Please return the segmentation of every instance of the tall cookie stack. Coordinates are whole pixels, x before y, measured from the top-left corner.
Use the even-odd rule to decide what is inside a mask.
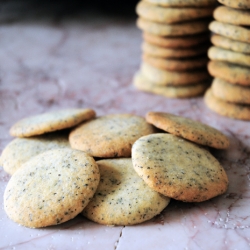
[[[211,88],[207,90],[204,100],[207,106],[212,110],[222,115],[237,119],[250,120],[250,28],[250,0],[217,0],[224,5],[216,8],[214,12],[214,21],[210,24],[209,29],[214,33],[211,38],[211,41],[213,45],[208,51],[208,55],[211,60],[208,65],[209,72],[214,78]]]
[[[137,25],[143,32],[142,57],[142,61],[140,69],[136,74],[134,78],[134,84],[136,88],[145,91],[166,96],[166,97],[185,98],[196,96],[202,94],[207,88],[211,80],[211,78],[207,71],[207,51],[209,47],[209,33],[208,26],[217,2],[216,0],[143,0],[138,3],[136,7],[136,11],[139,17],[137,20]]]

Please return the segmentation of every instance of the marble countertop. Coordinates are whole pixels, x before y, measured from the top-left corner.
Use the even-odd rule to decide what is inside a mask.
[[[250,123],[219,116],[208,109],[205,105],[202,97],[187,99],[169,99],[159,96],[141,92],[135,89],[132,84],[132,79],[140,64],[141,56],[141,32],[135,27],[135,16],[125,18],[117,15],[99,14],[89,12],[61,19],[45,18],[26,18],[9,22],[4,22],[0,28],[0,152],[11,139],[8,133],[9,127],[16,121],[25,116],[68,107],[89,107],[95,109],[98,115],[117,113],[131,113],[144,116],[147,111],[164,111],[189,117],[211,125],[224,132],[230,138],[231,144],[230,149],[222,151],[214,150],[213,154],[217,157],[227,172],[230,184],[227,192],[221,196],[202,203],[183,203],[172,200],[169,206],[158,216],[150,221],[135,226],[111,227],[96,224],[80,216],[66,223],[57,226],[41,229],[31,229],[23,227],[11,221],[6,215],[3,208],[3,193],[10,176],[0,169],[0,249],[52,249],[87,249],[123,250],[168,249],[173,250],[250,249]]]

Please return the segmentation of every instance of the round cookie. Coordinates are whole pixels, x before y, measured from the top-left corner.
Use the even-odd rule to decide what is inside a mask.
[[[145,32],[143,32],[143,38],[146,42],[159,46],[169,48],[188,48],[192,46],[198,45],[206,41],[209,41],[209,35],[207,32],[199,34],[190,35],[190,36],[173,37],[169,37],[159,36]]]
[[[161,95],[170,98],[188,98],[197,96],[203,94],[209,85],[209,83],[204,82],[190,85],[180,86],[160,86],[155,84],[151,82],[146,78],[139,72],[135,74],[133,81],[134,86],[138,89],[142,91],[148,92],[154,94]]]
[[[210,31],[211,31],[222,36],[223,36],[239,41],[249,43],[250,39],[250,30],[246,28],[241,26],[224,23],[217,21],[212,21],[209,25],[209,27]]]
[[[136,12],[140,17],[156,22],[169,23],[167,24],[189,21],[195,19],[207,17],[212,17],[213,12],[214,8],[212,7],[203,8],[195,7],[177,8],[179,7],[169,7],[167,8],[144,1],[139,1],[139,2],[136,7]]]
[[[237,52],[248,54],[250,54],[250,43],[242,42],[231,39],[224,36],[222,36],[214,34],[214,35],[211,36],[211,40],[212,44],[218,47],[219,47]]]
[[[135,142],[132,148],[132,161],[135,170],[142,179],[154,190],[170,198],[187,202],[201,202],[222,194],[227,190],[228,184],[228,179],[225,170],[211,153],[195,144],[173,135],[165,133],[159,133],[141,137]]]
[[[215,77],[223,79],[233,84],[237,84],[245,86],[250,86],[250,68],[239,65],[233,64],[227,62],[217,61],[210,61],[208,64],[208,70],[211,75]]]
[[[157,112],[151,112],[146,113],[146,120],[151,124],[162,130],[163,130],[169,133],[183,138],[198,144],[207,146],[219,149],[225,149],[229,147],[229,139],[222,133],[216,129],[211,127],[207,125],[191,119],[175,115],[169,113]]]
[[[210,77],[206,70],[185,71],[179,72],[181,71],[169,71],[160,69],[152,66],[144,62],[141,65],[141,71],[144,76],[157,85],[164,86],[174,86],[187,85],[196,83],[200,82],[204,80],[208,80]]]
[[[242,86],[229,83],[224,80],[219,78],[215,78],[213,81],[212,86],[212,91],[215,97],[219,98],[228,102],[230,102],[242,104],[250,104],[250,87]]]
[[[208,57],[212,60],[225,61],[231,63],[240,64],[238,65],[249,66],[250,68],[250,55],[245,54],[224,49],[223,49],[219,47],[213,46],[209,48],[208,53]]]
[[[145,54],[143,56],[143,61],[157,68],[163,69],[164,70],[183,71],[192,70],[200,68],[206,68],[208,62],[208,58],[206,56],[202,56],[191,58],[183,58],[179,59],[167,58],[163,58],[155,57]]]
[[[142,117],[130,114],[113,114],[96,118],[78,126],[70,132],[69,139],[71,147],[80,150],[84,151],[95,157],[111,158],[112,157],[130,157],[132,144],[139,138],[144,135],[154,133],[154,127],[146,122],[146,120]]]
[[[72,127],[86,120],[91,119],[95,117],[95,111],[91,109],[66,109],[64,110],[60,110],[41,114],[33,116],[28,117],[21,120],[14,124],[10,129],[10,135],[17,137],[28,137],[33,136],[64,129]]]
[[[155,35],[162,36],[168,36],[172,37],[177,36],[183,36],[196,34],[204,32],[208,30],[209,20],[202,20],[196,21],[198,20],[181,23],[173,24],[166,24],[154,22],[142,18],[138,18],[136,23],[138,28],[144,31]]]
[[[142,51],[146,54],[156,57],[165,58],[183,58],[201,55],[206,53],[209,46],[207,43],[199,45],[199,47],[196,46],[188,48],[168,48],[162,47],[148,43],[145,40],[142,45]]]
[[[34,157],[22,165],[22,167],[14,173],[7,185],[4,194],[4,208],[9,218],[17,223],[27,227],[36,228],[44,227],[52,225],[60,224],[73,218],[79,214],[86,206],[94,194],[99,183],[100,175],[98,167],[94,159],[85,153],[80,151],[69,149],[56,149],[47,151]]]
[[[101,180],[96,192],[94,196],[82,213],[85,216],[89,219],[100,224],[109,225],[120,225],[122,226],[138,224],[148,220],[159,214],[168,204],[170,200],[168,197],[165,197],[153,190],[138,176],[133,167],[131,158],[120,159],[111,159],[96,161],[100,170]]]
[[[250,14],[249,10],[241,10],[232,8],[225,6],[220,6],[216,8],[213,14],[215,20],[226,23],[237,25],[241,25],[245,26],[250,25]]]
[[[186,1],[180,0],[144,0],[150,3],[166,7],[189,7],[191,6],[195,7],[199,7],[212,6],[217,4],[217,1],[215,0],[184,0]]]
[[[250,4],[249,0],[218,0],[218,2],[222,3],[222,4],[227,6],[230,7],[238,9],[250,9]]]
[[[60,133],[55,132],[46,134],[27,138],[16,138],[13,140],[3,149],[1,157],[1,162],[4,170],[12,176],[20,166],[31,158],[39,154],[52,149],[61,148],[70,148],[68,137],[68,133]]]
[[[204,98],[205,103],[209,109],[221,115],[229,117],[234,119],[245,120],[250,120],[250,106],[248,105],[244,105],[233,103],[227,102],[214,96],[213,92],[212,92],[211,88],[206,91]]]

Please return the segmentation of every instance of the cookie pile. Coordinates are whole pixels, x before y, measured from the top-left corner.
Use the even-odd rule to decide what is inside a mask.
[[[177,0],[141,0],[136,7],[136,11],[139,17],[137,20],[137,27],[143,31],[142,56],[142,61],[140,69],[135,75],[133,82],[137,89],[174,98],[186,98],[202,94],[207,88],[210,81],[210,77],[207,71],[207,50],[209,47],[209,35],[208,28],[209,22],[216,4],[216,0],[200,0],[196,1],[192,0],[183,1]]]
[[[250,1],[246,0],[219,0],[223,5],[216,8],[213,15],[215,20],[210,24],[209,29],[214,33],[211,38],[211,41],[213,45],[208,51],[208,55],[211,60],[208,65],[208,71],[214,78],[211,88],[205,93],[205,102],[208,107],[219,114],[236,119],[250,120],[250,38]]]
[[[4,208],[9,218],[18,223],[27,227],[36,228],[59,224],[69,220],[80,214],[97,223],[108,225],[134,225],[151,219],[167,207],[171,198],[186,202],[202,202],[224,193],[228,186],[228,178],[224,169],[206,147],[225,149],[229,146],[229,139],[219,131],[204,124],[185,118],[166,113],[148,112],[145,118],[130,114],[115,114],[96,117],[95,111],[91,109],[72,109],[48,113],[26,118],[13,125],[10,130],[11,135],[16,136],[4,149],[0,158],[0,164],[11,176],[4,193]]]

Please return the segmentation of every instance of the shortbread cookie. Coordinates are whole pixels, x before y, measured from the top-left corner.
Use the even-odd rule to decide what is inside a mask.
[[[157,85],[164,86],[174,86],[187,85],[196,83],[200,82],[204,80],[208,80],[210,77],[206,70],[186,71],[178,72],[180,71],[169,71],[160,69],[152,66],[144,62],[141,65],[141,71],[144,76]]]
[[[134,168],[140,177],[154,190],[168,197],[187,202],[201,202],[222,194],[227,190],[228,184],[228,179],[225,171],[218,161],[213,156],[210,152],[193,143],[173,135],[165,133],[159,133],[141,137],[135,142],[132,148],[132,160]]]
[[[169,198],[164,196],[153,190],[140,178],[133,168],[132,162],[131,158],[120,159],[112,159],[96,161],[100,170],[101,180],[95,195],[82,213],[85,216],[89,219],[100,224],[109,225],[121,225],[121,226],[138,224],[148,220],[159,214],[168,204],[170,200]]]
[[[225,6],[220,6],[216,8],[213,14],[215,20],[225,23],[227,23],[237,25],[250,25],[250,14],[249,10],[241,10],[232,8]]]
[[[164,70],[183,71],[192,70],[200,68],[204,68],[206,67],[208,62],[208,58],[206,56],[202,56],[191,58],[183,58],[179,59],[167,58],[163,58],[155,57],[145,54],[143,56],[143,61],[157,68],[164,69]]]
[[[56,149],[47,151],[34,157],[22,165],[22,167],[14,173],[7,185],[4,195],[4,209],[10,219],[26,227],[36,228],[59,224],[69,220],[73,218],[83,210],[93,196],[99,183],[100,175],[98,167],[94,159],[86,153],[80,151],[69,149]]]
[[[250,85],[249,87],[232,84],[226,81],[219,78],[215,78],[213,81],[212,86],[212,91],[215,97],[219,98],[228,102],[230,102],[242,104],[250,104]]]
[[[212,60],[224,61],[241,65],[250,67],[250,55],[245,54],[224,49],[223,49],[219,47],[213,46],[209,48],[208,53],[208,57]]]
[[[147,92],[154,94],[161,95],[170,98],[188,98],[197,96],[203,94],[206,89],[208,88],[209,84],[209,82],[204,82],[193,84],[182,86],[160,86],[155,84],[151,82],[146,78],[139,72],[135,74],[133,81],[134,86],[139,90]]]
[[[201,55],[206,53],[209,46],[207,43],[203,44],[200,44],[199,47],[196,46],[188,48],[168,48],[162,47],[148,43],[145,40],[142,45],[142,51],[146,54],[156,57],[165,58],[183,58]]]
[[[71,147],[79,150],[83,150],[93,156],[106,158],[113,157],[130,157],[132,144],[139,138],[144,135],[150,134],[155,132],[153,126],[147,123],[145,118],[130,114],[113,114],[100,117],[84,123],[78,126],[70,133],[69,138],[70,143]]]
[[[189,48],[189,47],[201,44],[206,41],[209,41],[209,33],[207,32],[199,34],[183,36],[179,37],[175,37],[159,36],[145,32],[143,32],[143,38],[146,42],[159,46],[169,48]]]
[[[137,27],[146,32],[151,33],[155,35],[162,36],[180,36],[191,35],[200,33],[204,32],[208,30],[209,20],[196,20],[182,23],[172,24],[166,24],[154,22],[146,19],[141,18],[137,18]]]
[[[136,9],[136,13],[141,17],[155,22],[170,23],[168,24],[188,21],[200,18],[208,17],[212,17],[213,12],[214,8],[212,7],[203,8],[197,7],[188,7],[184,8],[172,7],[165,8],[158,5],[152,4],[148,2],[144,1],[141,1],[137,4]]]
[[[250,9],[250,1],[248,0],[218,0],[218,2],[222,3],[222,4],[227,6],[230,7],[238,9]]]
[[[231,39],[224,36],[222,36],[214,34],[214,35],[211,36],[211,41],[215,46],[230,50],[237,52],[248,54],[250,54],[250,43],[242,42]]]
[[[70,148],[68,137],[68,133],[60,133],[55,132],[46,134],[27,138],[16,138],[9,143],[4,149],[2,153],[1,158],[2,165],[5,171],[11,175],[13,175],[16,170],[20,168],[20,166],[31,158],[39,154],[52,149],[61,148]]]
[[[217,21],[212,21],[209,25],[209,29],[213,32],[215,33],[238,41],[245,42],[249,43],[250,39],[250,30],[244,27],[236,25],[225,23],[224,23]]]
[[[146,113],[146,120],[151,124],[162,130],[163,130],[169,133],[183,138],[201,145],[203,145],[219,149],[225,149],[229,147],[229,139],[222,133],[216,129],[211,127],[207,125],[191,119],[179,116],[172,114],[161,112],[151,112]]]
[[[227,102],[214,96],[213,92],[212,92],[211,88],[207,90],[204,97],[204,100],[208,108],[217,113],[221,115],[236,119],[245,120],[250,120],[250,106],[248,105],[237,104],[233,103]]]
[[[208,70],[211,75],[215,77],[223,79],[233,84],[237,84],[246,86],[250,86],[250,68],[239,65],[233,64],[227,62],[215,61],[210,61],[208,64]]]
[[[23,119],[19,121],[11,127],[10,132],[11,135],[17,137],[28,137],[33,136],[64,129],[72,127],[86,120],[91,119],[95,117],[95,111],[91,109],[67,109],[63,110],[60,110],[28,117]]]
[[[144,0],[153,4],[154,4],[167,7],[188,7],[192,6],[194,7],[211,6],[216,5],[217,1],[215,0],[184,0],[186,1],[180,0]],[[248,0],[243,0],[246,1]]]

